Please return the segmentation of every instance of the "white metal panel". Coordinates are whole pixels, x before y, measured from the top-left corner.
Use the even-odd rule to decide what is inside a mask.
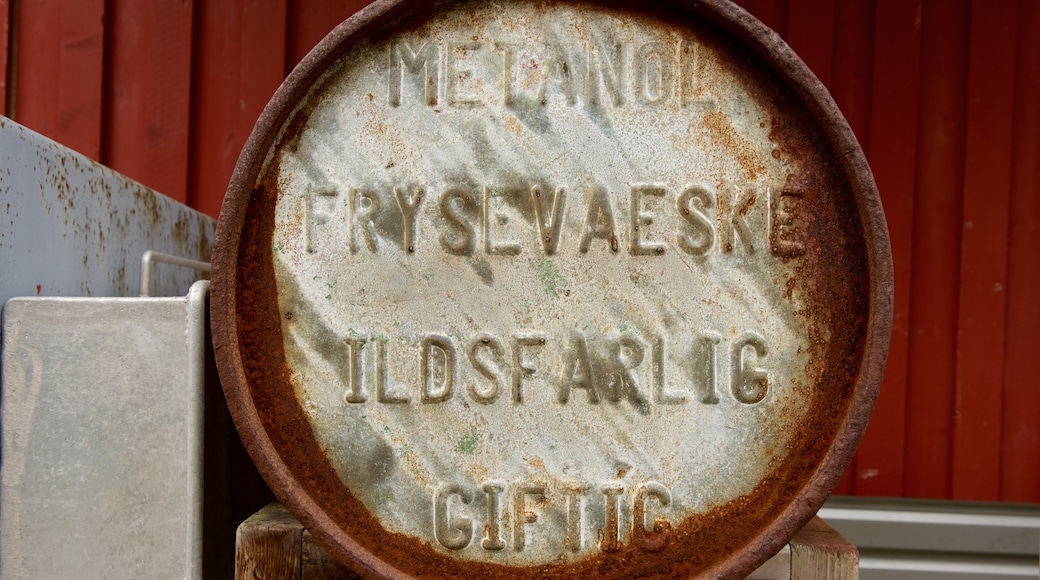
[[[15,298],[3,309],[2,392],[3,463],[0,467],[0,576],[7,578],[196,578],[201,576],[202,418],[207,282],[199,282],[182,298]]]

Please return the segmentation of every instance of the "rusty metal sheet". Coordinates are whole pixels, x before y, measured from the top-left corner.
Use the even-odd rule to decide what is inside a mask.
[[[296,70],[266,109],[237,167],[218,226],[214,260],[214,335],[223,384],[239,431],[276,494],[341,560],[379,576],[710,576],[746,574],[776,552],[818,509],[850,459],[876,398],[890,327],[891,268],[887,236],[875,186],[854,137],[820,84],[781,41],[739,9],[722,2],[638,4],[498,2],[381,2],[338,27]]]
[[[9,119],[0,116],[0,296],[0,306],[14,296],[54,296],[127,297],[139,295],[141,255],[150,250],[208,262],[215,221]],[[155,269],[150,283],[152,295],[182,296],[199,277],[197,271],[165,264]]]

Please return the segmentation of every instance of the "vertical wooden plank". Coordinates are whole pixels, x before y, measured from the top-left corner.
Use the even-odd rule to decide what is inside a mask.
[[[1030,0],[1022,0],[1018,20],[1016,82],[1014,108],[1007,298],[1006,336],[1004,358],[1004,390],[1002,430],[1001,500],[1020,502],[1040,502],[1040,390],[1037,386],[1036,354],[1040,347],[1040,269],[1037,258],[1040,253],[1040,123],[1040,37],[1035,32],[1040,29],[1040,3]]]
[[[912,254],[917,128],[921,37],[920,22],[922,7],[921,0],[878,0],[876,8],[871,120],[868,156],[884,207],[892,246],[894,269],[894,309],[893,328],[886,370],[873,416],[861,442],[857,456],[858,468],[857,495],[903,496],[904,446],[906,439],[906,400],[910,327],[910,289]]]
[[[9,23],[11,11],[11,4],[9,0],[0,0],[0,115],[8,115],[7,104],[7,99],[8,87],[7,83],[9,67],[9,55],[8,51],[9,43]]]
[[[110,0],[110,26],[107,32],[110,85],[106,91],[107,124],[101,162],[183,203],[187,198],[189,102],[190,94],[192,2],[150,2],[146,0]]]
[[[826,87],[831,88],[832,63],[834,59],[835,25],[835,0],[789,0],[789,8],[786,40],[791,47],[806,63]]]
[[[746,5],[746,9],[752,14],[782,37],[786,38],[788,18],[788,0],[747,0]]]
[[[59,14],[56,5],[50,2],[33,4],[20,2],[15,13],[18,42],[19,46],[14,55],[17,78],[13,79],[14,89],[13,118],[22,124],[46,136],[53,138],[57,135],[58,88],[60,77],[61,46],[51,35],[46,34],[48,28],[54,29]]]
[[[189,205],[214,217],[218,214],[232,172],[241,150],[261,111],[283,79],[285,47],[285,0],[266,2],[255,0],[237,0],[225,2],[204,2],[196,7],[195,40],[193,56],[192,105],[189,168]]]
[[[329,0],[324,2],[292,3],[289,6],[287,34],[286,74],[319,42],[338,24],[371,2],[371,0]]]
[[[190,126],[189,179],[188,205],[211,215],[216,215],[230,176],[230,170],[242,141],[238,125],[238,102],[240,42],[240,0],[222,2],[202,2],[196,8],[194,22],[192,97]]]
[[[19,45],[16,53],[18,77],[15,83],[17,107],[15,120],[93,159],[100,159],[102,103],[103,28],[104,0],[86,0],[74,2],[41,1],[20,3],[18,13]]]
[[[920,97],[922,105],[918,119],[918,167],[915,190],[911,281],[905,491],[911,497],[950,498],[952,420],[956,346],[963,168],[969,20],[969,4],[963,0],[945,2],[925,2],[923,11]]]
[[[875,0],[843,0],[836,5],[835,12],[834,52],[832,78],[832,95],[865,150],[869,148],[873,70]]]
[[[285,69],[287,9],[287,0],[244,0],[242,6],[242,30],[240,59],[242,70],[240,89],[240,108],[239,125],[242,138],[238,150],[252,131],[258,117],[285,77]]]
[[[952,499],[996,501],[999,497],[1005,301],[1008,219],[1011,178],[1011,158],[1017,3],[1007,2],[990,4],[975,0],[972,5],[965,150],[963,227],[962,231],[953,448]]]
[[[873,67],[874,13],[874,0],[844,0],[836,4],[834,14],[834,37],[831,82],[831,94],[865,151],[869,146],[871,87]],[[855,494],[856,474],[858,470],[858,458],[855,458],[835,489],[836,494]]]

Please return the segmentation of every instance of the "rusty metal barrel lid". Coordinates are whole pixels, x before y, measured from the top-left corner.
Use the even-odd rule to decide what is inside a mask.
[[[745,575],[776,552],[818,509],[848,464],[874,406],[886,355],[891,321],[891,261],[887,233],[876,187],[857,141],[824,88],[780,38],[740,9],[724,1],[610,2],[497,0],[492,2],[379,1],[339,26],[294,70],[263,113],[238,163],[220,217],[214,253],[212,320],[220,378],[241,437],[277,496],[335,556],[365,575],[388,577],[723,577]]]

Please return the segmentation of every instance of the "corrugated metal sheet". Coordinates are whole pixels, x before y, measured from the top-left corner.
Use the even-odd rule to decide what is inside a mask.
[[[1023,504],[839,497],[829,499],[818,514],[857,546],[860,552],[860,577],[864,580],[891,580],[936,578],[1007,579],[1037,578],[1040,573],[1038,554],[1040,547],[1040,506]]]
[[[1031,357],[1040,342],[1035,330],[1040,324],[1040,169],[1040,40],[1040,3],[1024,0],[989,3],[966,0],[748,0],[740,3],[786,38],[833,93],[868,154],[886,209],[895,262],[895,322],[888,371],[872,424],[840,492],[850,494],[1040,502],[1040,391],[1032,385]],[[9,90],[16,119],[214,216],[234,163],[258,113],[286,73],[324,33],[363,4],[364,0],[295,4],[284,0],[182,3],[157,9],[144,0],[75,3],[76,10],[23,1],[11,16],[17,47]]]

